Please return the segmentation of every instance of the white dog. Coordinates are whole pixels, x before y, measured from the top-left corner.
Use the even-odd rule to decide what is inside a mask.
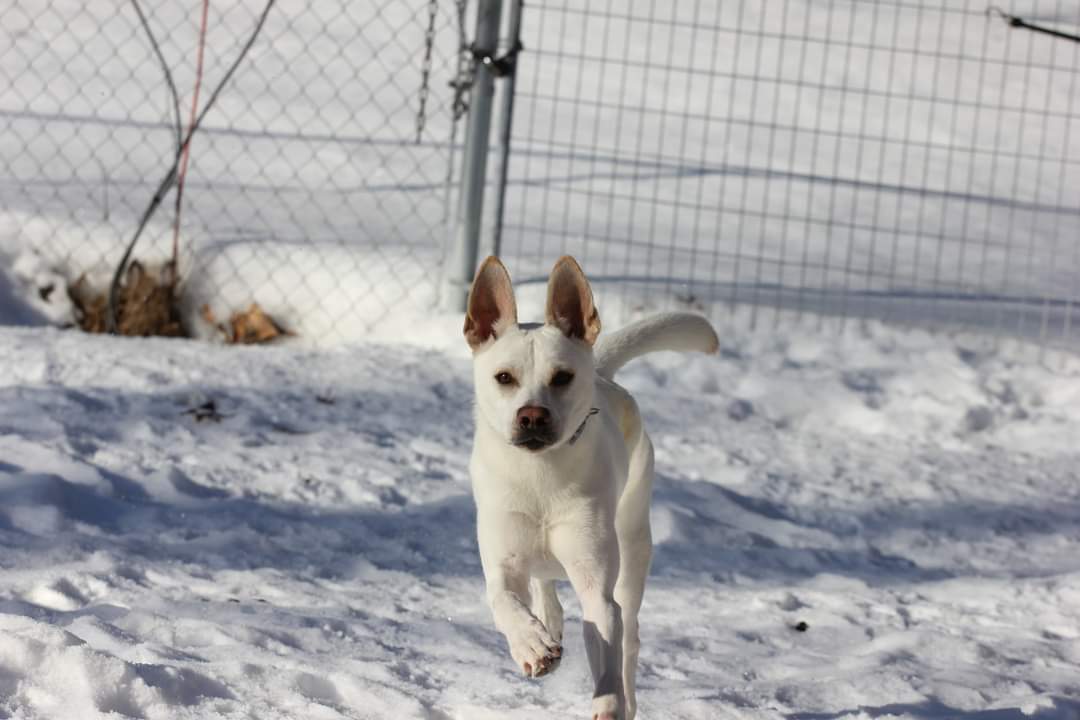
[[[561,656],[563,616],[553,581],[568,578],[581,603],[586,650],[595,685],[592,707],[593,720],[632,720],[636,711],[634,678],[640,643],[637,618],[652,555],[649,509],[653,479],[653,450],[633,398],[612,380],[615,371],[635,357],[656,350],[716,351],[717,336],[704,317],[673,312],[643,320],[597,342],[601,325],[588,282],[577,263],[569,255],[556,262],[549,279],[545,323],[519,325],[509,274],[497,258],[489,256],[478,270],[469,297],[464,334],[474,353],[476,428],[470,467],[477,510],[479,548],[495,625],[507,638],[511,655],[527,676],[538,677],[554,669]]]

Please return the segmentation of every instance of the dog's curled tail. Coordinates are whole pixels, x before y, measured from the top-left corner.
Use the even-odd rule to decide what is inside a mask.
[[[697,314],[675,312],[666,312],[646,318],[599,339],[594,352],[597,371],[603,377],[611,379],[619,369],[634,358],[656,351],[692,351],[715,353],[719,344],[718,337],[707,319]]]

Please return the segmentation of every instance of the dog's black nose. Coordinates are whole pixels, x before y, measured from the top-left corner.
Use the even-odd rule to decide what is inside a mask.
[[[547,408],[539,406],[524,406],[517,411],[517,423],[520,429],[540,430],[548,427],[550,420],[550,413]]]

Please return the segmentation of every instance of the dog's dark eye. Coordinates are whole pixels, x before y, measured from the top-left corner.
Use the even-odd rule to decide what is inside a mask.
[[[555,373],[551,379],[550,384],[555,387],[562,387],[570,384],[574,378],[574,374],[571,372],[562,370]]]
[[[515,383],[515,379],[510,373],[506,371],[502,371],[495,375],[495,380],[501,385],[510,385]]]

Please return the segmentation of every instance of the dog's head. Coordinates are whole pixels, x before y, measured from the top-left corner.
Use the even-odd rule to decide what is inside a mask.
[[[474,352],[474,376],[478,421],[486,423],[507,442],[526,451],[539,452],[568,441],[589,412],[595,391],[595,370],[592,347],[600,331],[600,322],[588,281],[574,259],[566,255],[554,265],[548,284],[545,324],[518,324],[513,289],[506,269],[496,257],[488,257],[477,271],[469,297],[463,334]]]

